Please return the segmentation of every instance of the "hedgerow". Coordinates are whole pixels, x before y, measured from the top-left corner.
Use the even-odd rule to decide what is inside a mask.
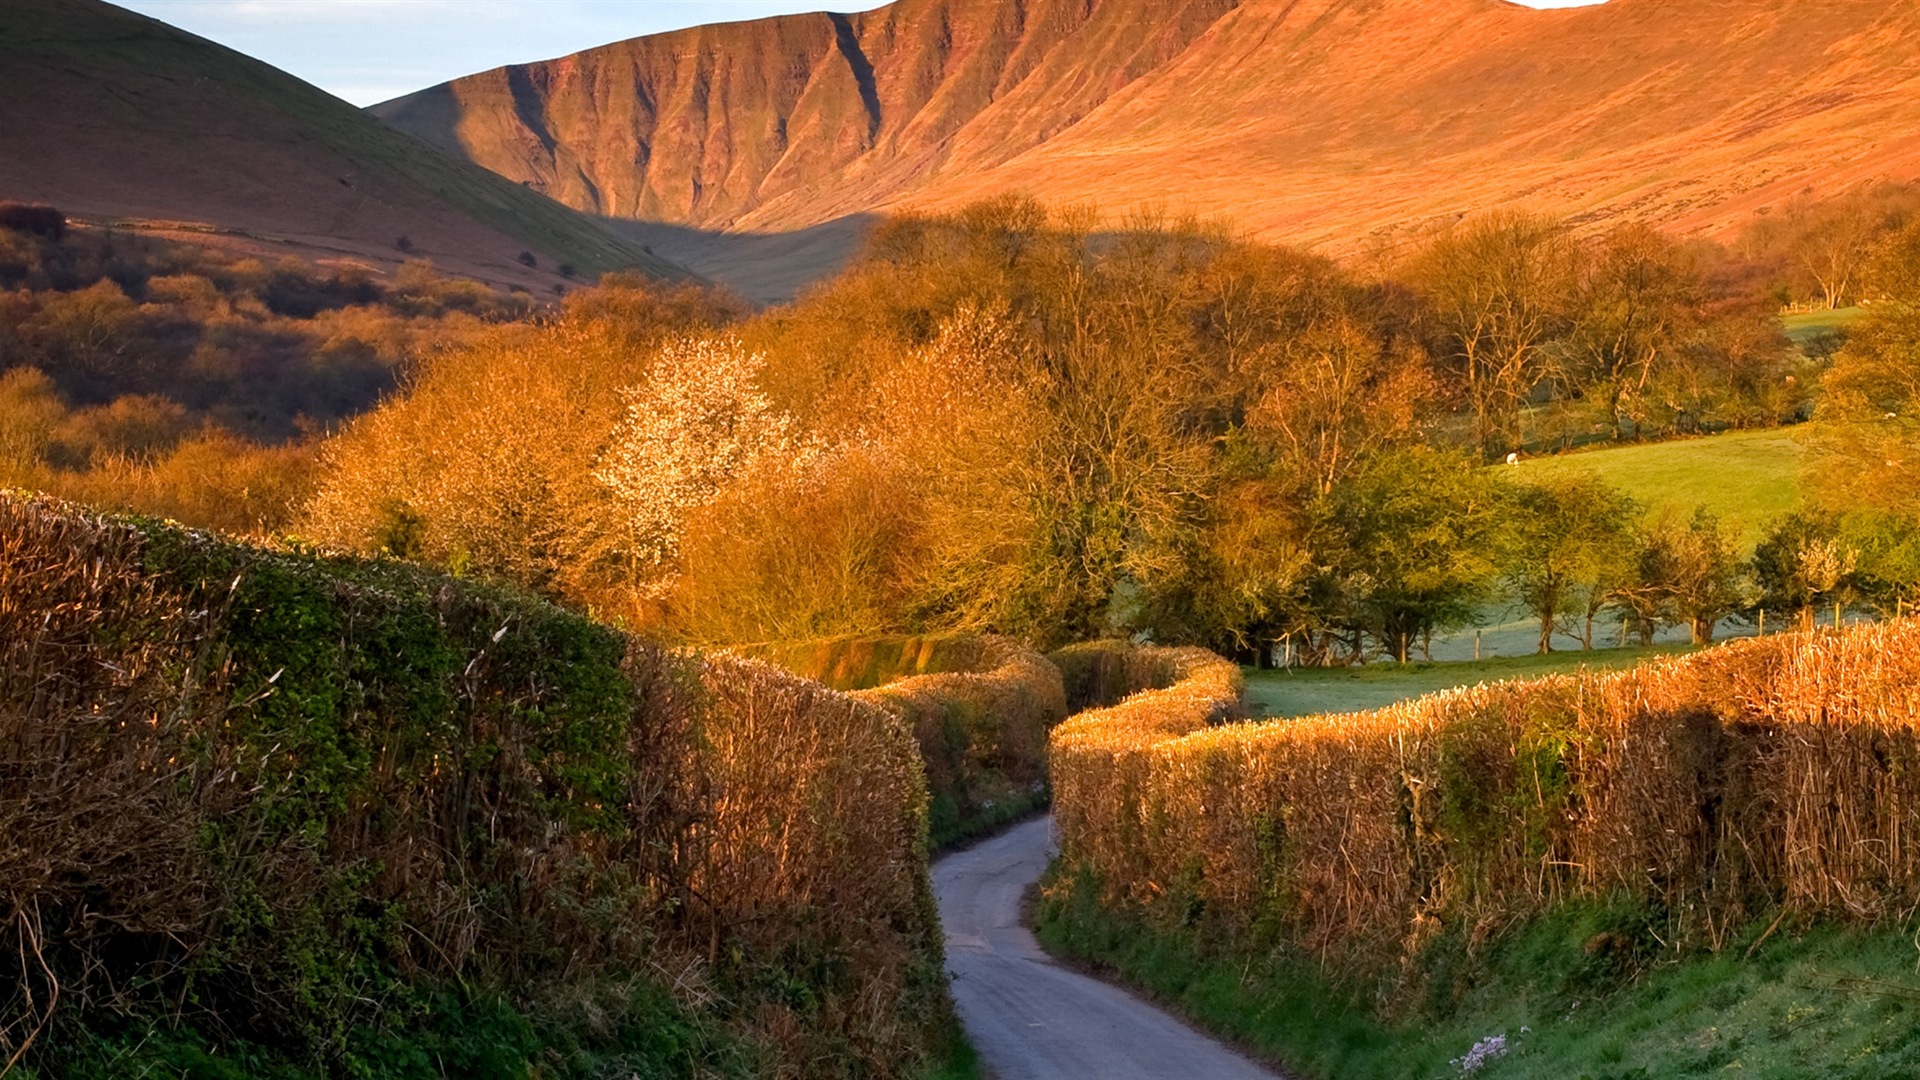
[[[1453,691],[1368,714],[1220,726],[1206,675],[1167,703],[1146,693],[1115,709],[1082,715],[1055,729],[1051,755],[1067,887],[1097,889],[1111,910],[1139,912],[1249,948],[1299,953],[1328,968],[1389,975],[1440,938],[1480,942],[1567,901],[1629,903],[1661,914],[1664,935],[1717,949],[1760,914],[1870,924],[1907,917],[1920,902],[1920,849],[1912,843],[1920,800],[1909,779],[1920,755],[1920,622],[1766,638],[1612,674],[1587,674]]]
[[[965,633],[919,636],[852,637],[748,647],[746,651],[769,658],[797,673],[850,691],[852,697],[895,713],[914,733],[925,769],[930,797],[929,834],[933,851],[946,849],[1041,808],[1047,802],[1047,732],[1069,714],[1060,671],[1046,658],[1009,639]]]
[[[667,1075],[895,1075],[924,1053],[927,1018],[943,1015],[939,946],[925,873],[925,791],[913,739],[893,714],[754,662],[674,653],[510,591],[404,565],[251,548],[153,521],[99,517],[32,497],[0,495],[0,866],[0,915],[17,956],[0,968],[0,1048],[40,1076],[106,1076],[143,1061],[207,1075],[474,1076]]]

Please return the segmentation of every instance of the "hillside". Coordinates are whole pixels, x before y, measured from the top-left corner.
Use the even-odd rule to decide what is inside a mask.
[[[429,258],[443,270],[544,291],[564,281],[557,268],[568,263],[582,273],[636,266],[660,276],[683,277],[685,272],[586,216],[415,140],[296,78],[223,47],[96,0],[7,0],[0,4],[0,69],[7,73],[7,93],[0,96],[0,198],[49,202],[98,224],[194,236],[267,254],[294,252],[313,258],[344,258],[388,267],[408,258]],[[523,250],[535,255],[537,269],[515,261]]]
[[[737,234],[790,232],[888,208],[948,205],[1014,190],[1120,212],[1143,205],[1228,215],[1263,238],[1308,242],[1353,255],[1478,208],[1519,203],[1589,221],[1648,220],[1685,233],[1717,234],[1794,197],[1920,175],[1920,7],[1886,0],[1618,0],[1596,7],[1541,12],[1496,0],[1300,0],[1288,3],[1203,0],[901,0],[863,15],[816,14],[704,27],[617,43],[560,59],[480,73],[374,107],[394,124],[571,205],[607,216]]]

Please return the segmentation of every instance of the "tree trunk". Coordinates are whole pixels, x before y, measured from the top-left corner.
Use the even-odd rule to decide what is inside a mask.
[[[1384,628],[1383,641],[1393,659],[1402,664],[1408,663],[1415,636],[1413,631],[1397,626],[1388,626]]]

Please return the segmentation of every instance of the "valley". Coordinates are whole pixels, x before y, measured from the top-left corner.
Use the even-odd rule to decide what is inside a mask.
[[[643,0],[621,9],[661,32],[464,76],[364,109],[230,48],[98,0],[0,0],[0,1078],[7,1080],[998,1080],[1185,1076],[1351,1080],[1897,1077],[1920,1071],[1920,846],[1920,152],[1920,10],[1888,0],[1627,0],[1547,11],[1491,0],[932,0],[699,26]],[[240,26],[351,66],[396,12],[385,6],[204,0],[195,27]],[[538,0],[488,0],[486,27],[568,14]],[[450,40],[408,41],[442,78]]]

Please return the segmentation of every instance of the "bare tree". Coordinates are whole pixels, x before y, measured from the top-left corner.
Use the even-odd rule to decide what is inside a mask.
[[[1368,457],[1382,449],[1405,442],[1417,434],[1420,415],[1435,391],[1423,357],[1414,351],[1389,349],[1376,333],[1348,318],[1304,332],[1290,343],[1270,385],[1250,413],[1248,426],[1258,439],[1276,450],[1281,472],[1297,478],[1312,495],[1324,495]]]
[[[1875,245],[1884,232],[1884,221],[1865,206],[1850,202],[1825,207],[1808,224],[1798,241],[1797,260],[1801,269],[1819,290],[1824,307],[1832,311],[1847,306],[1855,298],[1856,286]]]
[[[1553,343],[1563,336],[1569,323],[1568,304],[1575,278],[1577,247],[1563,226],[1550,219],[1517,214],[1498,214],[1464,225],[1438,239],[1412,266],[1410,277],[1423,300],[1434,357],[1456,371],[1473,414],[1475,442],[1483,453],[1494,457],[1520,447],[1519,410],[1550,370]]]
[[[1698,269],[1675,241],[1646,226],[1627,226],[1608,235],[1583,265],[1568,345],[1569,377],[1582,395],[1604,409],[1615,440],[1625,437],[1631,402],[1646,392],[1662,360],[1674,356],[1697,317],[1705,289]]]

